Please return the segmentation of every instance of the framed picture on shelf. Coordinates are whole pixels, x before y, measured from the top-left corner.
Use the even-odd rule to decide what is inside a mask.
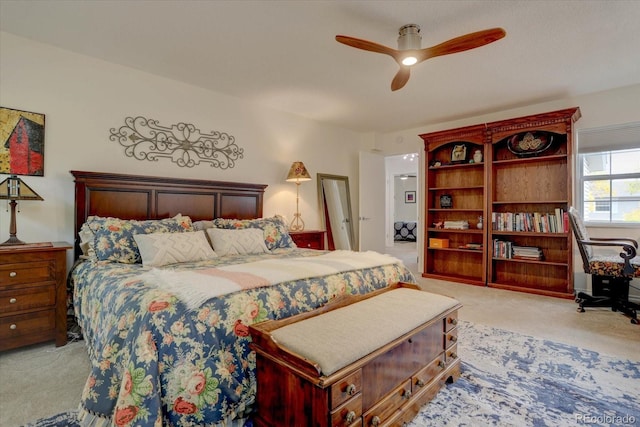
[[[467,148],[465,144],[458,144],[453,147],[451,155],[451,162],[454,163],[462,162],[466,161],[467,157]]]
[[[416,203],[416,191],[405,191],[405,203]]]
[[[440,196],[440,208],[447,209],[452,208],[453,206],[453,201],[452,196],[447,194],[444,194]]]

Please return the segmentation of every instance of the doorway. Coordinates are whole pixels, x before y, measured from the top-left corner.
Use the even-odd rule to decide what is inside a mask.
[[[418,173],[419,169],[419,156],[417,152],[407,154],[385,157],[385,168],[387,187],[386,220],[386,231],[385,248],[386,252],[402,260],[414,274],[418,274],[418,242],[421,231],[419,209],[420,197]]]

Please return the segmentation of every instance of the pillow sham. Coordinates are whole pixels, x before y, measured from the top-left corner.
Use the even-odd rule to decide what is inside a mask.
[[[169,264],[207,260],[218,256],[213,250],[208,241],[204,231],[193,231],[195,232],[136,234],[133,236],[139,250],[143,266],[153,266],[157,267]]]
[[[214,250],[219,256],[230,255],[241,255],[265,253],[269,253],[269,250],[265,244],[263,233],[261,230],[252,228],[242,229],[230,229],[210,228],[206,230],[213,245]]]
[[[91,229],[95,228],[95,232],[93,246],[97,261],[108,261],[132,264],[142,262],[139,251],[133,236],[137,234],[147,234],[159,232],[172,233],[191,231],[192,227],[190,217],[181,216],[159,220],[124,220],[116,218],[103,218],[93,221],[90,225]]]
[[[249,220],[225,219],[218,218],[213,220],[214,227],[225,229],[243,229],[250,228],[259,229],[263,231],[265,243],[268,249],[271,250],[278,248],[295,248],[297,247],[289,234],[288,229],[283,217],[277,214],[273,217]]]

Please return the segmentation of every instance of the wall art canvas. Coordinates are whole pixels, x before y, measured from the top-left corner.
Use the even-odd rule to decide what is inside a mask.
[[[405,203],[416,203],[416,192],[414,191],[405,191]]]
[[[44,137],[45,115],[43,114],[0,107],[0,174],[44,176]]]

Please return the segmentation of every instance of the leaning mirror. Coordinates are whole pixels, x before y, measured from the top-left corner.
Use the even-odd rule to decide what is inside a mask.
[[[337,249],[352,250],[354,247],[354,235],[348,177],[344,176],[317,173],[317,180],[319,200],[319,204],[321,211],[321,217],[327,233],[328,249],[333,250]]]

